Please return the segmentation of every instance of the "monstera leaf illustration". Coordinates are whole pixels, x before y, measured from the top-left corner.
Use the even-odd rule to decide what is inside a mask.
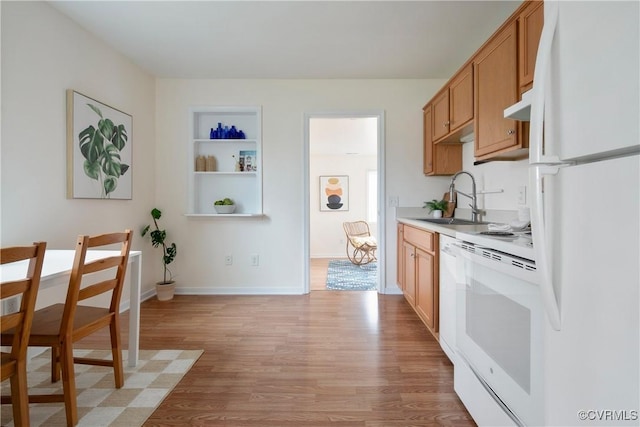
[[[126,128],[123,124],[116,125],[108,118],[104,118],[99,108],[91,104],[86,105],[100,117],[96,128],[92,124],[78,134],[80,152],[85,159],[84,164],[84,171],[88,177],[101,183],[101,198],[109,198],[111,193],[117,188],[118,178],[128,171],[129,165],[122,163],[120,153],[125,146],[128,139]]]

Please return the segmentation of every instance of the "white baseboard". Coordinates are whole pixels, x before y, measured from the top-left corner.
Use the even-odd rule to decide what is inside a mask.
[[[286,288],[272,288],[266,289],[263,287],[250,287],[246,288],[230,287],[202,288],[204,287],[177,287],[174,294],[181,295],[300,295],[304,294],[302,287],[298,289]]]
[[[385,290],[384,294],[389,295],[403,295],[403,293],[397,286],[393,286],[390,288],[385,289]]]
[[[339,255],[313,255],[309,257],[312,259],[346,259],[348,258],[346,253],[343,253]]]

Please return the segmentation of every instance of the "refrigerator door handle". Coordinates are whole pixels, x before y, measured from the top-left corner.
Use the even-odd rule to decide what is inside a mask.
[[[534,72],[534,81],[532,91],[530,126],[530,164],[557,164],[561,163],[557,156],[545,156],[543,144],[544,124],[545,96],[547,90],[548,80],[550,77],[550,68],[552,49],[558,18],[558,1],[545,2],[545,22],[541,35],[538,49],[536,57],[536,64]]]
[[[560,310],[552,278],[552,274],[553,268],[552,261],[548,254],[548,243],[546,237],[546,230],[544,214],[543,176],[554,175],[558,173],[559,166],[547,166],[539,165],[530,167],[530,183],[533,189],[532,207],[531,212],[532,236],[534,243],[534,248],[536,264],[536,270],[539,272],[540,288],[543,304],[552,328],[558,332],[561,328],[561,321]]]
[[[560,310],[552,279],[553,268],[549,254],[544,213],[543,176],[548,175],[554,175],[558,172],[559,166],[563,164],[557,156],[545,155],[543,144],[544,128],[545,99],[551,74],[551,59],[553,43],[557,26],[559,10],[558,2],[550,1],[545,3],[545,21],[537,53],[531,104],[530,137],[530,184],[532,189],[531,224],[536,260],[536,269],[539,273],[541,295],[547,316],[553,329],[560,331],[561,325]],[[550,133],[546,138],[551,138]]]

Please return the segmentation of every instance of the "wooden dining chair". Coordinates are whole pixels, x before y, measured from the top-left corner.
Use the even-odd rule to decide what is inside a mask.
[[[349,260],[356,265],[365,265],[377,260],[376,256],[377,244],[375,237],[371,235],[368,223],[364,221],[356,221],[354,222],[344,222],[343,226],[346,236],[346,250]]]
[[[113,367],[116,388],[122,388],[124,381],[120,328],[119,307],[128,261],[132,237],[132,230],[94,236],[80,235],[77,240],[76,251],[65,303],[48,306],[35,312],[28,346],[45,347],[52,347],[52,382],[57,382],[62,374],[63,394],[37,395],[29,395],[29,402],[34,403],[64,402],[67,422],[67,426],[75,426],[78,421],[74,363]],[[109,326],[112,355],[111,360],[83,358],[73,358],[73,344],[83,338]],[[95,248],[106,249],[105,246],[120,244],[120,254],[92,261],[86,261],[87,250]],[[105,308],[78,304],[80,302],[99,295],[111,293],[109,307]]]
[[[11,298],[21,298],[17,313],[2,313],[0,320],[0,333],[3,337],[6,331],[12,331],[11,340],[6,344],[11,347],[11,352],[0,352],[1,360],[0,374],[2,382],[9,378],[11,385],[11,394],[10,398],[13,409],[13,420],[15,426],[29,426],[30,422],[29,417],[27,374],[27,346],[33,318],[37,293],[39,286],[46,246],[46,242],[39,242],[29,246],[0,248],[0,264],[4,265],[19,262],[27,262],[24,278],[7,281],[3,280],[0,286],[0,297],[3,302]]]

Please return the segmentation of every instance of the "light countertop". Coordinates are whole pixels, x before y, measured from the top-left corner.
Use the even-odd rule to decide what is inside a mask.
[[[451,225],[428,222],[415,217],[397,217],[396,219],[398,222],[428,231],[435,232],[452,237],[456,238],[456,232],[476,232],[485,231],[489,228],[486,224],[480,225],[467,225],[453,224]]]
[[[396,221],[420,229],[445,235],[459,240],[463,240],[488,247],[529,260],[534,260],[535,256],[530,235],[522,234],[515,232],[516,236],[503,239],[486,236],[479,236],[478,232],[487,231],[489,227],[487,223],[483,224],[467,225],[457,224],[453,225],[428,222],[423,219],[431,218],[425,210],[410,208],[398,208],[396,217]],[[493,223],[508,223],[508,215],[495,215],[495,212],[490,212],[487,216],[491,218]],[[464,214],[458,216],[456,211],[455,217],[463,219],[467,219]],[[483,218],[485,222],[488,218]]]
[[[396,221],[402,223],[421,229],[446,235],[452,237],[456,238],[456,232],[467,233],[474,233],[488,230],[488,224],[466,225],[457,224],[453,225],[433,223],[420,219],[432,218],[426,209],[413,207],[398,207],[396,210]],[[486,222],[490,221],[497,223],[509,223],[517,217],[517,211],[508,211],[493,210],[484,212],[486,216],[481,219]],[[453,217],[465,219],[470,219],[471,211],[468,209],[457,209]]]

